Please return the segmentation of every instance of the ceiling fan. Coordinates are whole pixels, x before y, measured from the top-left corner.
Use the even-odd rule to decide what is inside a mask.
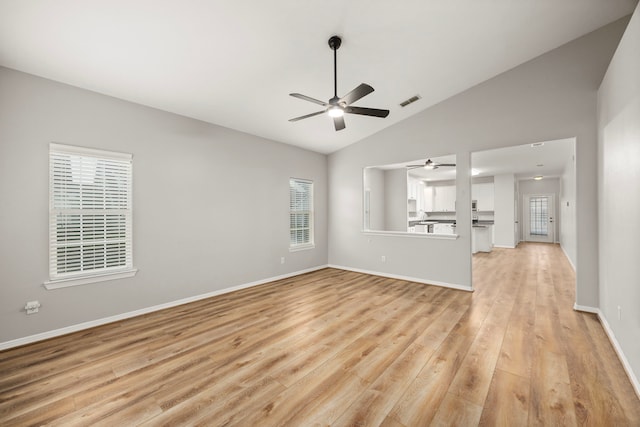
[[[370,85],[363,83],[341,98],[337,97],[337,50],[341,45],[341,38],[335,35],[328,40],[329,47],[334,51],[334,97],[325,102],[297,93],[290,93],[290,96],[318,104],[326,108],[324,110],[291,119],[289,121],[294,122],[321,114],[326,112],[329,116],[333,118],[334,126],[336,131],[345,129],[345,123],[343,117],[345,113],[384,118],[388,116],[389,110],[360,107],[350,105],[374,91]]]
[[[457,165],[453,163],[438,163],[434,162],[430,159],[428,159],[424,164],[420,165],[409,165],[405,166],[409,169],[422,168],[429,170],[434,170],[439,168],[440,167],[454,167]]]

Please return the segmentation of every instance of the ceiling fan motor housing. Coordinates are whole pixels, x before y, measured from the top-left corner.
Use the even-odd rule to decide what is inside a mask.
[[[340,37],[336,35],[333,35],[328,41],[328,43],[330,47],[332,50],[336,50],[340,48],[341,44],[342,41]]]
[[[341,108],[345,108],[346,107],[346,103],[345,102],[341,102],[339,97],[335,96],[329,100],[329,104],[332,106],[337,106]]]

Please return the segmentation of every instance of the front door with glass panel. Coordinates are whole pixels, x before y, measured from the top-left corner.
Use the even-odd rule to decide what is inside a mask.
[[[525,241],[553,243],[555,231],[554,212],[554,204],[553,195],[549,194],[544,194],[540,195],[525,195],[523,209],[524,219]]]

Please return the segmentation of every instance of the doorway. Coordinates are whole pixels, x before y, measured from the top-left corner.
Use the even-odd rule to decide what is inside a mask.
[[[525,194],[524,199],[523,213],[524,219],[524,241],[536,242],[555,243],[555,226],[554,217],[555,207],[553,194]]]

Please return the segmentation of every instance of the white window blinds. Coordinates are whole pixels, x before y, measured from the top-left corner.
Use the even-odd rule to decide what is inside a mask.
[[[49,210],[50,272],[50,281],[72,278],[93,276],[132,269],[132,205],[131,201],[132,185],[132,155],[57,144],[50,144],[50,206]]]
[[[314,240],[313,231],[313,182],[305,180],[291,178],[290,181],[290,248],[300,248],[313,247]]]

